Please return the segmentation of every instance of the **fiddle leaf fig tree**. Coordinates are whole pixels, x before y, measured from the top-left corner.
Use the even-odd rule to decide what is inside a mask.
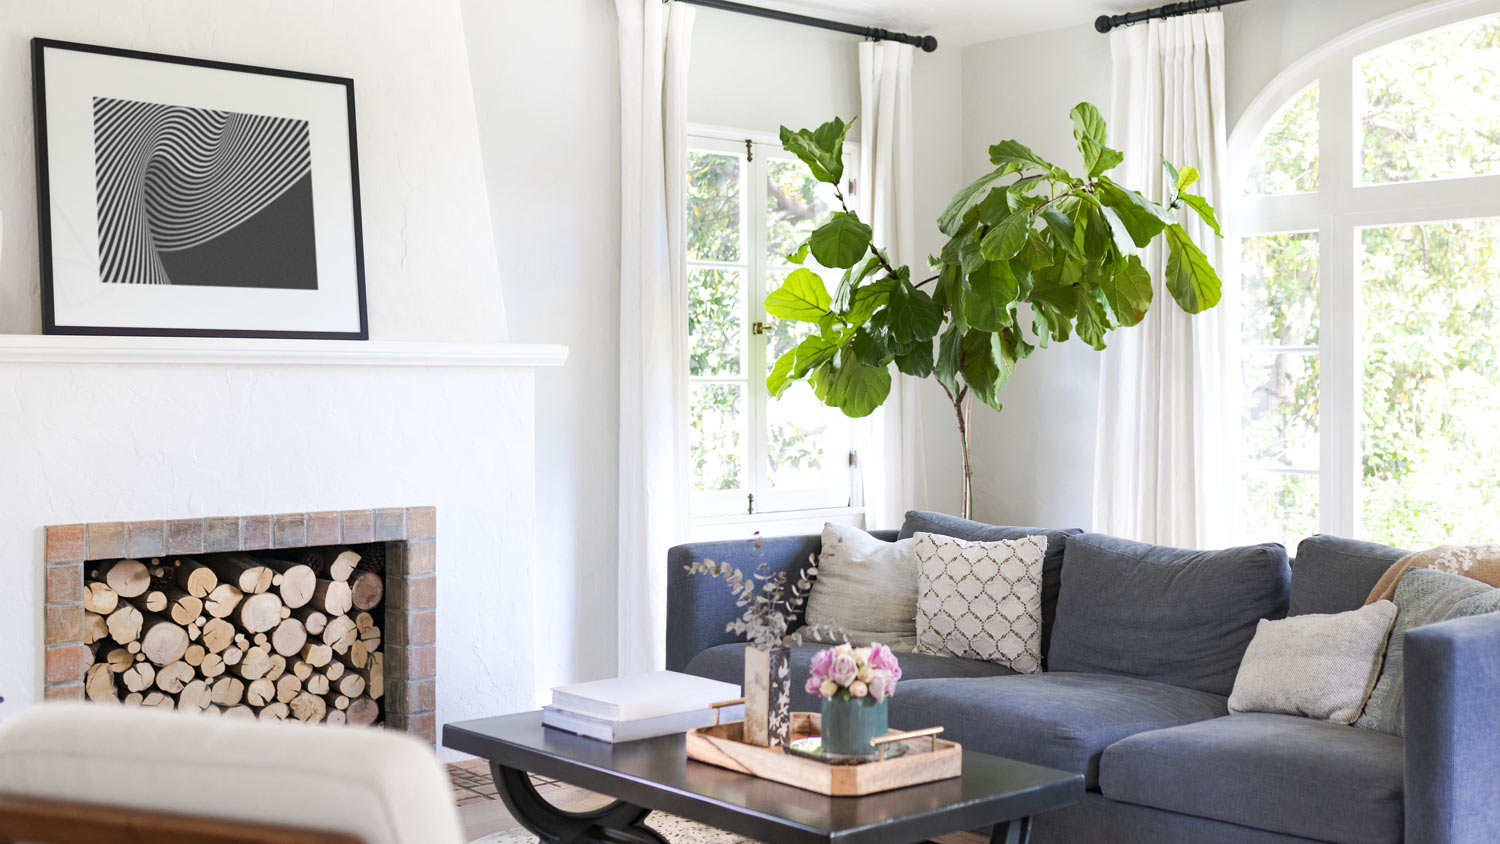
[[[1197,314],[1219,303],[1222,284],[1207,257],[1180,223],[1180,214],[1192,212],[1221,237],[1214,210],[1202,197],[1188,192],[1200,176],[1194,167],[1177,168],[1165,160],[1165,205],[1114,181],[1106,174],[1123,162],[1123,154],[1106,146],[1106,123],[1093,105],[1084,102],[1072,110],[1073,133],[1083,162],[1081,171],[1064,170],[1013,139],[990,146],[991,171],[956,193],[936,224],[949,239],[918,281],[908,266],[897,266],[850,207],[839,186],[844,172],[842,149],[850,124],[836,118],[814,130],[781,128],[781,142],[822,182],[832,185],[841,208],[787,259],[800,266],[810,258],[824,268],[844,272],[832,294],[819,274],[802,265],[764,302],[770,317],[814,324],[817,329],[777,360],[767,380],[768,391],[779,398],[793,381],[807,381],[820,401],[853,417],[866,417],[885,401],[891,389],[890,365],[910,376],[935,379],[954,406],[962,454],[963,515],[969,515],[972,475],[969,442],[970,409],[973,397],[1000,411],[999,394],[1019,362],[1050,342],[1064,342],[1074,335],[1100,351],[1110,330],[1140,324],[1153,302],[1153,278],[1141,258],[1142,249],[1163,237],[1168,254],[1162,286],[1185,312]]]

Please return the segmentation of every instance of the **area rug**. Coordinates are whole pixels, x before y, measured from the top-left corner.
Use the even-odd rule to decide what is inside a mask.
[[[743,837],[676,816],[657,812],[648,817],[647,824],[673,844],[755,844],[753,839]],[[525,829],[519,828],[497,833],[475,840],[470,844],[534,844],[539,839]]]

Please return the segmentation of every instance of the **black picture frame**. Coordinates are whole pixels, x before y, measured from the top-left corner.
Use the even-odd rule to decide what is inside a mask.
[[[278,339],[369,340],[369,331],[363,245],[354,82],[351,78],[157,53],[37,37],[31,40],[38,234],[41,283],[40,288],[44,334],[58,335],[269,338]],[[52,182],[49,167],[49,130],[47,118],[46,51],[63,50],[239,73],[252,74],[343,86],[349,148],[354,297],[358,311],[358,331],[344,331],[200,328],[185,326],[116,326],[82,325],[59,321],[56,309],[52,212]]]

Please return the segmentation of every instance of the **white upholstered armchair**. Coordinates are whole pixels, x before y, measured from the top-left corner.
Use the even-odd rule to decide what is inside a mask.
[[[102,704],[42,704],[0,723],[0,844],[120,844],[134,842],[210,844],[459,844],[463,841],[449,784],[430,747],[407,735],[372,729],[261,722],[152,711]]]

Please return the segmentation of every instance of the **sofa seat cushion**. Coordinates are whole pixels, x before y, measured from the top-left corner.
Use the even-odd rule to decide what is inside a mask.
[[[900,688],[904,692],[908,681],[932,678],[961,677],[990,677],[1013,674],[1013,670],[995,663],[944,656],[903,653],[897,655],[903,673]],[[717,646],[697,654],[684,669],[687,673],[736,684],[743,684],[744,662],[743,652],[748,645],[737,643]],[[793,711],[820,711],[820,698],[806,693],[802,685],[809,675],[812,656],[829,645],[801,645],[791,647],[792,680],[791,693]]]
[[[890,723],[899,730],[943,725],[945,738],[958,742],[968,749],[1084,774],[1088,788],[1097,789],[1100,753],[1109,745],[1134,734],[1224,716],[1227,710],[1225,697],[1140,679],[1108,675],[1048,673],[997,677],[908,681],[903,679],[891,700]]]
[[[1295,716],[1257,713],[1235,715],[1199,723],[1135,735],[1110,746],[1103,754],[1100,777],[1101,792],[1110,799],[1336,844],[1397,844],[1403,840],[1403,783],[1404,743],[1399,737]]]

